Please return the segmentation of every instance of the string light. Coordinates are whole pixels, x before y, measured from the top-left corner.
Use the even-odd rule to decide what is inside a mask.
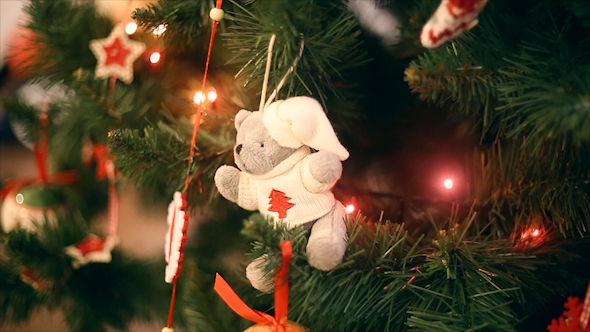
[[[345,209],[347,214],[350,214],[354,212],[355,210],[355,206],[352,204],[350,204],[345,207]]]
[[[216,91],[212,90],[214,91],[210,91],[207,95],[207,97],[208,101],[212,103],[213,102],[217,99],[218,95],[217,95]]]
[[[159,26],[153,29],[153,34],[158,37],[162,35],[166,30],[167,29],[166,24],[160,24]]]
[[[193,99],[196,104],[200,104],[206,100],[206,98],[203,92],[199,91],[196,93],[195,94]]]
[[[126,25],[125,30],[126,34],[128,35],[132,35],[137,31],[138,25],[134,22],[130,22]]]
[[[531,234],[534,237],[538,237],[540,234],[540,230],[538,229],[534,229]]]
[[[160,61],[161,57],[161,54],[158,52],[153,52],[150,56],[150,61],[152,64],[156,64]]]
[[[448,178],[443,181],[443,183],[444,187],[449,190],[452,189],[452,188],[454,184],[452,179]]]

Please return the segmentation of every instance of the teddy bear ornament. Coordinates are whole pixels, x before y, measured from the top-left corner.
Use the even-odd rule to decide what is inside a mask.
[[[259,210],[261,214],[274,220],[284,222],[290,227],[301,226],[311,230],[306,250],[309,264],[317,269],[327,271],[332,269],[342,261],[347,241],[344,206],[336,200],[331,190],[342,174],[342,162],[349,157],[348,151],[342,146],[320,104],[312,98],[299,96],[273,102],[261,111],[253,112],[242,110],[236,115],[235,122],[237,133],[234,156],[237,167],[223,165],[215,173],[215,183],[222,196],[248,210]],[[248,265],[246,274],[253,287],[265,293],[273,290],[272,276],[268,276],[263,272],[265,257],[260,257]]]

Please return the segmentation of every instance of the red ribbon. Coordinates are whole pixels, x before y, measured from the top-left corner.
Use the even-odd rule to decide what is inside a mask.
[[[92,153],[97,163],[96,168],[96,178],[100,181],[104,180],[108,176],[107,166],[108,162],[113,160],[109,152],[107,145],[103,144],[94,144],[92,147]]]
[[[288,268],[292,255],[292,247],[290,241],[285,241],[280,243],[282,256],[282,263],[278,271],[275,275],[275,317],[263,312],[252,309],[245,304],[219,274],[216,274],[214,289],[226,304],[235,312],[242,317],[256,323],[272,326],[272,332],[297,332],[297,330],[283,325],[287,322],[288,302],[288,294],[289,292],[287,276]]]
[[[195,115],[195,119],[189,151],[189,157],[187,169],[187,173],[185,179],[185,184],[183,194],[187,194],[190,183],[190,170],[193,160],[197,134],[200,126],[201,114],[202,113],[201,108],[202,102],[197,105],[197,110]],[[205,91],[206,87],[206,83],[214,40],[219,21],[213,21],[209,44],[207,56],[203,78],[201,91]],[[176,290],[177,280],[180,273],[180,267],[173,282],[173,287],[169,312],[167,327],[171,329],[174,310],[174,305]],[[216,4],[215,8],[221,9],[223,0],[216,0]],[[180,247],[180,254],[182,258],[184,248]]]
[[[40,113],[39,118],[41,125],[42,125],[40,142],[36,143],[34,147],[34,151],[37,168],[37,177],[28,177],[16,179],[9,179],[5,180],[5,186],[0,191],[0,199],[4,199],[11,191],[40,182],[44,185],[53,184],[68,184],[75,183],[78,178],[76,171],[64,171],[52,174],[47,173],[48,138],[47,127],[49,121],[46,113]]]
[[[5,185],[0,192],[0,198],[3,199],[13,190],[19,189],[23,187],[35,184],[39,182],[39,177],[26,177],[28,178],[10,179],[5,180]],[[46,182],[43,182],[44,185],[51,184],[70,184],[74,183],[78,180],[78,176],[77,172],[73,171],[64,171],[48,175]]]

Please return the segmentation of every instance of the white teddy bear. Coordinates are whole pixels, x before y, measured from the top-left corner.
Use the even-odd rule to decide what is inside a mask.
[[[333,129],[320,104],[314,99],[307,97],[294,97],[283,101],[276,101],[261,112],[239,111],[235,120],[237,135],[234,151],[235,162],[238,168],[224,165],[219,168],[215,175],[215,183],[222,196],[248,210],[258,210],[265,216],[284,222],[290,227],[302,225],[311,229],[307,247],[308,264],[318,269],[326,271],[332,269],[340,263],[345,252],[347,239],[345,221],[346,212],[342,204],[336,200],[331,190],[342,173],[342,161],[347,159],[349,155],[347,151],[339,142]],[[272,291],[272,278],[265,278],[263,265],[264,257],[260,257],[247,267],[247,277],[255,288],[265,292]]]

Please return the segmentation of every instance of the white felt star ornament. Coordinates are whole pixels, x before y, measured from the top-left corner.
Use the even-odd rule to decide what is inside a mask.
[[[97,65],[95,73],[95,77],[107,78],[113,76],[128,84],[132,82],[133,78],[133,62],[144,52],[146,47],[144,43],[134,41],[129,39],[122,26],[119,25],[114,28],[109,36],[103,39],[93,40],[90,43],[90,48],[97,59]]]

